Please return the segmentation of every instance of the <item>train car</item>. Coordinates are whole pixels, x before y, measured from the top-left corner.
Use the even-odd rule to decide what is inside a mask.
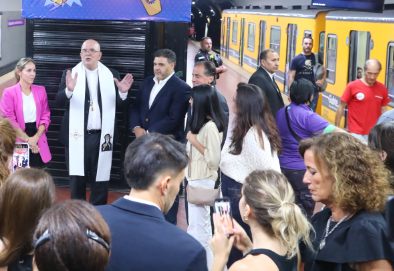
[[[277,51],[280,57],[280,65],[277,73],[282,91],[287,94],[287,83],[289,64],[294,56],[302,51],[302,39],[306,34],[311,35],[314,40],[313,52],[323,56],[324,62],[327,69],[327,79],[328,85],[326,90],[321,96],[317,111],[329,121],[334,122],[336,111],[340,103],[340,98],[347,83],[357,78],[357,71],[362,69],[367,58],[377,58],[382,64],[382,71],[379,76],[378,81],[386,83],[391,96],[394,100],[394,33],[394,11],[390,10],[383,13],[340,11],[312,10],[224,10],[222,16],[221,54],[230,61],[240,66],[249,73],[253,73],[259,64],[258,57],[260,52],[266,48],[271,48]]]
[[[324,26],[326,11],[312,10],[263,10],[265,11],[232,9],[223,11],[222,18],[222,27],[221,54],[232,62],[239,65],[249,73],[253,73],[259,65],[259,56],[260,52],[267,48],[271,48],[279,53],[280,59],[279,71],[277,73],[279,85],[284,92],[287,92],[287,74],[291,60],[296,54],[302,50],[302,38],[306,35],[311,35],[316,42],[315,48],[323,52],[324,48]]]
[[[340,103],[340,98],[348,82],[357,79],[357,70],[361,71],[364,67],[365,61],[370,58],[376,58],[382,63],[382,69],[377,81],[384,82],[389,90],[390,97],[394,102],[394,10],[389,10],[382,13],[357,12],[343,11],[332,11],[327,14],[326,18],[325,29],[327,37],[325,55],[325,64],[327,68],[327,78],[328,84],[327,91],[323,93],[322,100],[321,115],[330,121],[334,122],[336,111]]]

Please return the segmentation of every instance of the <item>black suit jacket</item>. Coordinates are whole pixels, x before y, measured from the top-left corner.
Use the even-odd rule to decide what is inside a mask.
[[[150,132],[155,132],[169,135],[173,135],[176,140],[180,141],[184,141],[185,137],[184,128],[184,121],[190,95],[191,88],[174,74],[167,82],[159,92],[150,108],[149,107],[149,100],[151,91],[154,85],[153,76],[147,77],[143,82],[136,96],[135,102],[132,105],[130,111],[130,130],[137,126],[139,126]]]
[[[63,71],[62,77],[56,97],[56,103],[59,108],[64,108],[65,110],[64,115],[62,119],[59,137],[60,142],[66,146],[68,146],[69,138],[69,111],[70,99],[68,99],[65,93],[66,83],[66,73],[68,69]],[[86,131],[89,108],[89,91],[88,85],[86,80],[85,96],[84,117],[84,121],[85,133]],[[115,83],[116,98],[117,104],[118,105],[125,103],[127,99],[123,102],[120,97]],[[101,107],[102,107],[101,100],[100,90],[100,86],[98,83],[98,101],[101,115],[103,113]],[[115,78],[120,79],[119,74],[116,70],[110,69],[112,73]],[[116,135],[116,126],[115,128],[115,133]],[[116,137],[114,134],[114,139]]]
[[[276,118],[276,114],[279,109],[285,106],[281,95],[278,91],[280,91],[279,90],[278,86],[274,83],[267,71],[261,67],[259,67],[256,71],[250,78],[248,83],[256,85],[260,87],[265,95],[267,99],[271,109],[272,115],[273,113],[274,118]]]
[[[206,254],[205,249],[192,237],[176,226],[166,221],[163,214],[157,207],[120,198],[110,205],[101,206],[97,207],[108,224],[112,235],[111,254],[109,262],[106,271],[143,271],[147,270],[152,271],[168,271],[172,270],[177,271],[207,271]]]

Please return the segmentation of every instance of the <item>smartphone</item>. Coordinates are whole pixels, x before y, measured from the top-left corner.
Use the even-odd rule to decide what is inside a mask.
[[[234,234],[234,227],[231,208],[230,199],[227,197],[222,197],[224,198],[219,198],[215,200],[214,207],[215,213],[219,214],[221,218],[224,229],[225,234],[229,236]]]
[[[387,200],[386,207],[386,219],[388,226],[389,239],[392,243],[394,240],[394,196],[389,196]]]

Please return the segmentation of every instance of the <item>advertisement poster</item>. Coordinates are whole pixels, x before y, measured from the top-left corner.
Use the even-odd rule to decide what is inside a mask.
[[[61,19],[90,20],[143,20],[185,22],[190,22],[191,6],[191,0],[122,0],[110,1],[88,0],[23,0],[22,5],[22,17],[34,19],[40,18]]]

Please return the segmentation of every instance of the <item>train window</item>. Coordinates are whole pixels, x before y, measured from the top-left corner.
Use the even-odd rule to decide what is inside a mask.
[[[238,36],[238,21],[233,21],[232,24],[232,43],[237,44]]]
[[[323,31],[324,32],[320,32],[319,37],[319,46],[318,51],[319,55],[323,57],[324,53],[325,36],[325,32]]]
[[[327,68],[326,66],[327,72],[327,81],[331,83],[335,83],[336,70],[337,50],[337,36],[335,35],[329,34],[327,38],[327,49],[326,62]]]
[[[349,82],[361,78],[364,64],[369,57],[371,48],[370,46],[371,42],[371,36],[370,32],[364,31],[351,31],[349,38],[349,56],[348,79]]]
[[[389,91],[389,95],[391,99],[394,99],[394,43],[390,43],[388,46],[387,59],[387,66],[386,73],[387,71],[386,78],[386,85]]]
[[[248,34],[247,47],[249,51],[253,52],[255,47],[255,31],[256,27],[255,23],[248,23]]]
[[[280,56],[280,42],[281,30],[279,26],[273,26],[271,27],[270,36],[270,48],[277,52]]]

